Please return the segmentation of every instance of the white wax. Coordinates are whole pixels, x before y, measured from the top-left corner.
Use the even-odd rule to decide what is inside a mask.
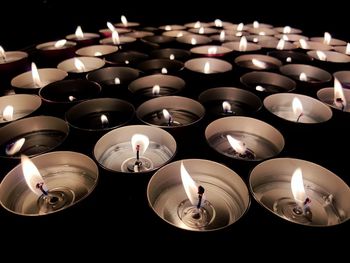
[[[292,108],[290,107],[279,107],[276,109],[272,109],[272,113],[286,120],[297,122],[298,116],[295,114],[294,113]],[[300,117],[298,122],[301,123],[318,123],[319,121],[312,116],[311,116],[307,113],[303,112],[303,115]]]

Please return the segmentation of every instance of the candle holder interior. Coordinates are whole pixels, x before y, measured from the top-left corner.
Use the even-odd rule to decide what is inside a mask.
[[[88,46],[92,45],[96,43],[100,37],[100,35],[95,33],[90,33],[84,32],[82,38],[79,38],[75,35],[77,34],[70,34],[65,37],[67,40],[71,41],[76,42],[78,46],[82,47],[84,46]]]
[[[5,51],[5,54],[7,58],[6,62],[2,61],[0,64],[0,82],[4,83],[4,85],[8,85],[8,82],[10,82],[12,78],[24,71],[28,69],[27,68],[29,64],[28,58],[28,54],[27,52],[19,51]]]
[[[101,167],[111,172],[140,174],[148,173],[158,169],[162,166],[170,161],[175,155],[177,149],[177,145],[175,140],[168,132],[156,127],[141,125],[132,125],[115,129],[109,132],[99,139],[95,145],[93,153],[95,158]],[[136,154],[132,148],[131,140],[135,133],[144,135],[149,138],[149,145],[145,152],[139,156],[139,161],[141,165],[137,164]]]
[[[332,115],[332,112],[329,107],[328,107],[319,101],[311,97],[303,95],[292,93],[280,93],[271,95],[265,98],[263,103],[265,108],[271,113],[281,118],[289,121],[308,124],[325,122],[331,119]],[[296,98],[301,102],[302,106],[302,112],[298,114],[294,114],[292,106],[295,98]]]
[[[37,196],[34,192],[31,191],[24,177],[21,164],[18,165],[7,174],[0,185],[0,201],[2,206],[7,210],[13,213],[24,216],[40,216],[55,213],[74,205],[82,200],[90,194],[96,186],[98,178],[98,168],[92,159],[80,153],[63,151],[48,153],[30,159],[38,169],[48,189],[48,195]]]
[[[291,79],[282,75],[274,73],[268,72],[250,72],[245,74],[240,78],[240,82],[249,88],[260,94],[265,94],[283,92],[288,92],[293,91],[296,87],[296,83]]]
[[[0,125],[2,124],[6,124],[13,121],[26,117],[30,115],[39,109],[41,105],[41,98],[38,96],[34,95],[20,94],[15,94],[17,95],[12,95],[4,96],[0,97]],[[7,106],[13,107],[13,115],[11,116],[4,116],[4,111]]]
[[[273,39],[275,40],[271,40],[259,41],[259,45],[263,48],[268,49],[275,49],[277,48],[279,44],[279,40],[277,39]],[[282,51],[283,50],[292,50],[297,49],[297,46],[292,43],[285,41],[283,45]]]
[[[189,33],[191,34],[186,34],[182,36],[176,38],[176,41],[183,44],[190,45],[203,45],[208,44],[213,41],[212,40],[212,39],[206,36],[199,35]]]
[[[232,50],[224,46],[206,45],[202,46],[198,46],[190,49],[190,52],[196,55],[203,56],[215,57],[219,57],[224,56],[232,52]]]
[[[249,179],[250,189],[256,201],[270,212],[284,219],[294,223],[310,226],[324,227],[341,224],[349,219],[350,209],[350,205],[348,201],[350,197],[350,189],[340,178],[330,171],[316,164],[304,160],[288,158],[279,158],[265,161],[254,168],[251,173]],[[292,176],[295,172],[297,168],[300,168],[302,173],[302,182],[306,197],[312,202],[302,205],[293,197],[293,193],[291,187]]]
[[[44,64],[48,66],[57,66],[57,62],[58,63],[66,59],[73,57],[76,49],[77,44],[76,43],[71,41],[67,41],[62,47],[55,47],[56,42],[58,41],[50,41],[52,42],[48,42],[37,45],[36,48],[39,60]]]
[[[329,40],[329,45],[332,46],[345,46],[347,43],[345,41],[338,39],[332,37],[330,41]],[[326,42],[324,37],[311,37],[310,40],[313,41],[317,42],[324,43]]]
[[[48,116],[39,116],[27,118],[13,122],[1,128],[0,129],[0,158],[11,159],[18,159],[22,153],[28,156],[33,156],[53,150],[63,143],[69,132],[69,128],[66,122],[59,118]]]
[[[262,106],[262,102],[259,97],[250,92],[245,90],[232,87],[221,87],[217,88],[213,88],[202,92],[199,97],[199,102],[201,102],[206,109],[206,112],[211,115],[218,117],[218,116],[222,117],[236,115],[248,115],[253,114],[259,110]],[[224,102],[228,103],[229,107],[224,109],[223,104]]]
[[[138,64],[137,68],[146,73],[149,74],[163,73],[164,74],[174,74],[178,73],[183,69],[184,65],[182,62],[176,60],[164,59],[149,59],[151,60],[144,61]],[[165,68],[166,72],[163,72]]]
[[[119,52],[108,55],[105,58],[106,63],[113,65],[127,66],[131,66],[136,65],[145,60],[149,57],[148,55],[140,52],[134,51],[126,51],[122,52]]]
[[[279,60],[273,57],[265,55],[254,54],[251,54],[247,55],[242,55],[237,57],[234,61],[235,64],[240,67],[243,68],[251,70],[275,70],[281,66],[282,66],[282,62]]]
[[[342,104],[341,102],[339,105],[335,105],[334,88],[327,87],[328,88],[324,88],[319,90],[317,93],[317,98],[324,103],[336,110],[346,112],[350,112],[350,106],[348,102],[343,108]],[[349,102],[350,100],[350,89],[343,89],[343,93],[344,95],[345,101]]]
[[[154,45],[154,47],[158,47],[161,45],[168,45],[175,40],[173,37],[161,35],[154,35],[150,36],[146,36],[141,39],[144,43],[148,43],[149,44]]]
[[[313,60],[309,56],[303,53],[294,51],[288,51],[281,50],[277,51],[272,51],[268,52],[268,55],[276,58],[285,63],[291,63],[302,64],[309,63]]]
[[[259,161],[276,156],[282,151],[285,143],[282,134],[272,126],[266,123],[256,119],[245,117],[239,117],[236,116],[232,117],[225,117],[214,121],[208,125],[205,131],[205,137],[210,147],[222,155],[232,158],[247,161]],[[228,135],[236,141],[236,145],[232,145],[228,138]]]
[[[184,80],[176,76],[157,74],[146,76],[146,77],[139,78],[130,83],[128,87],[129,91],[139,97],[153,97],[173,95],[179,93],[185,86]]]
[[[78,49],[75,53],[80,56],[95,57],[100,57],[108,55],[118,51],[118,47],[110,45],[91,45],[93,46],[89,46]]]
[[[194,58],[196,59],[191,59],[185,62],[185,68],[193,72],[201,73],[206,74],[212,74],[223,73],[228,72],[232,70],[232,65],[224,60],[212,58]],[[207,66],[205,65],[209,65],[209,69],[206,71],[205,67]]]
[[[305,44],[305,46],[302,45],[300,41],[295,41],[294,43],[298,48],[306,50],[312,50],[327,51],[332,49],[332,46],[319,42],[311,41],[307,41],[306,39]]]
[[[151,57],[161,59],[169,59],[181,61],[185,61],[189,59],[191,55],[192,54],[188,51],[183,49],[167,48],[164,48],[166,49],[161,49],[152,51],[150,54]]]
[[[61,62],[57,65],[57,68],[65,71],[71,73],[84,73],[92,71],[103,67],[105,63],[102,59],[94,57],[80,57],[76,58],[72,58],[65,60]],[[84,68],[78,69],[75,64],[76,59],[79,59],[82,63]]]
[[[251,43],[247,43],[245,50],[243,50],[240,48],[240,44],[239,39],[238,41],[230,42],[226,42],[222,44],[225,47],[233,51],[236,51],[244,53],[244,52],[248,52],[257,51],[261,49],[261,48],[260,44]]]
[[[307,41],[310,39],[306,36],[298,34],[276,34],[275,37],[279,39],[283,39],[287,41],[293,42],[298,41],[301,39],[303,39]]]
[[[187,160],[173,162],[158,170],[152,177],[149,182],[147,189],[147,196],[149,204],[155,213],[166,222],[176,227],[187,230],[196,231],[212,231],[221,229],[230,226],[242,217],[246,212],[250,203],[249,193],[245,184],[238,174],[221,164],[209,160],[193,159],[185,159]],[[199,209],[189,201],[183,186],[181,179],[181,163],[182,161],[186,169],[195,182],[195,183],[205,188],[205,199]]]
[[[342,71],[338,71],[333,74],[334,78],[336,78],[341,84],[344,89],[350,89],[350,71],[346,70]]]

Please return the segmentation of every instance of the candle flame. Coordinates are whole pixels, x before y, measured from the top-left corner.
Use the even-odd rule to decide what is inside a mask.
[[[175,37],[182,37],[184,35],[182,34],[184,33],[180,32],[176,34],[178,35]]]
[[[63,39],[62,40],[58,40],[54,45],[55,48],[61,48],[66,44],[67,40]]]
[[[236,30],[238,31],[242,31],[244,27],[244,24],[243,23],[239,23]]]
[[[257,59],[254,59],[253,57],[252,61],[253,65],[259,68],[264,69],[267,67],[266,63]]]
[[[282,38],[283,40],[288,41],[289,41],[289,39],[288,35],[283,35]]]
[[[114,45],[120,45],[120,40],[118,32],[114,30],[113,32],[112,30],[112,40]]]
[[[107,22],[107,26],[109,29],[109,30],[113,32],[113,31],[117,31],[116,30],[114,26],[111,22]]]
[[[309,46],[306,40],[304,39],[299,39],[299,42],[302,49],[308,49]]]
[[[345,53],[346,55],[350,55],[350,43],[347,43]]]
[[[265,36],[266,34],[266,32],[262,31],[260,31],[259,34],[261,36]]]
[[[68,98],[70,102],[71,100],[71,102],[77,99],[75,97],[70,95]]]
[[[35,86],[41,88],[43,85],[39,75],[39,73],[37,69],[36,65],[33,61],[31,64],[31,68],[32,78]]]
[[[324,61],[328,60],[327,59],[327,55],[322,51],[317,50],[316,53],[317,56],[319,60]]]
[[[94,56],[102,56],[103,54],[101,52],[97,51],[94,53]]]
[[[74,65],[78,72],[85,72],[86,70],[86,68],[84,64],[80,59],[76,58],[74,58]]]
[[[217,47],[209,47],[208,49],[208,53],[209,55],[213,55],[217,54]]]
[[[125,60],[125,64],[129,64],[130,63],[129,60]]]
[[[245,143],[244,143],[241,141],[236,139],[230,135],[226,135],[228,141],[230,145],[236,152],[240,154],[244,154],[245,153],[247,148],[246,149]]]
[[[210,72],[210,63],[207,61],[205,64],[204,68],[204,72],[205,74],[209,74]]]
[[[166,25],[165,28],[166,31],[171,31],[172,29],[170,25]]]
[[[245,36],[242,36],[239,43],[239,51],[243,52],[247,50],[247,40]]]
[[[224,112],[232,112],[230,103],[227,101],[223,101],[222,106]]]
[[[197,40],[196,39],[192,37],[191,39],[191,43],[192,45],[196,45],[197,44]]]
[[[225,32],[223,29],[220,33],[220,37],[219,38],[221,42],[225,41]]]
[[[162,112],[164,117],[168,123],[171,123],[172,121],[172,116],[167,109],[163,109]]]
[[[77,39],[83,39],[84,38],[84,34],[82,30],[81,26],[78,26],[75,32],[75,37],[76,35]]]
[[[160,91],[160,86],[158,85],[154,85],[152,89],[152,94],[155,95],[159,95]]]
[[[286,62],[291,63],[292,62],[292,58],[291,57],[287,57],[286,60]]]
[[[303,207],[303,204],[306,199],[306,195],[304,186],[302,174],[302,170],[299,168],[297,168],[294,172],[291,179],[291,188],[293,196],[295,200],[300,207]]]
[[[198,193],[198,187],[192,178],[189,174],[184,165],[182,161],[181,164],[180,170],[182,183],[187,196],[193,206],[195,206],[197,205]]]
[[[1,58],[5,61],[6,59],[6,55],[5,51],[1,45],[0,47],[0,54]]]
[[[128,22],[127,18],[123,15],[121,17],[121,21],[124,26],[127,27],[128,26]]]
[[[283,34],[290,34],[292,29],[291,28],[290,26],[285,26],[283,29]]]
[[[277,50],[283,50],[285,46],[285,41],[286,40],[280,39],[276,47]]]
[[[7,105],[4,109],[2,115],[3,120],[6,121],[11,121],[13,120],[13,116],[14,108],[12,105]]]
[[[119,85],[121,82],[119,78],[117,77],[115,77],[114,82],[115,85]]]
[[[261,91],[261,92],[265,91],[265,88],[260,85],[257,85],[256,88],[257,91]]]
[[[163,74],[167,74],[168,72],[168,71],[164,66],[161,70],[162,75]]]
[[[144,154],[147,149],[149,145],[149,139],[146,135],[140,134],[134,134],[131,139],[131,143],[133,152],[136,153],[138,149],[140,154],[140,155]]]
[[[293,112],[297,120],[299,120],[299,119],[303,114],[303,107],[301,102],[299,98],[295,97],[294,97],[292,102],[292,106]]]
[[[253,24],[253,28],[259,28],[259,26],[260,26],[258,21],[254,21]]]
[[[25,138],[22,138],[20,139],[15,142],[11,144],[6,147],[6,154],[10,156],[14,155],[20,151],[23,146],[25,142]]]
[[[223,25],[222,21],[219,19],[215,19],[214,23],[216,27],[222,27]]]
[[[194,26],[194,28],[200,28],[201,26],[201,22],[199,21],[197,21]]]
[[[175,59],[175,55],[174,54],[170,54],[169,58],[170,60],[174,60]]]
[[[30,190],[34,193],[39,196],[40,196],[44,193],[40,190],[40,186],[41,186],[43,190],[47,192],[49,190],[48,189],[44,182],[43,178],[40,173],[36,166],[33,163],[27,156],[22,155],[21,157],[22,171],[27,184]]]
[[[308,79],[306,73],[302,72],[301,74],[300,72],[299,80],[301,81],[305,81],[305,83]]]
[[[235,36],[240,37],[242,37],[243,33],[241,32],[237,32],[236,31]]]
[[[109,124],[109,121],[106,115],[105,114],[101,114],[100,118],[101,122],[102,125],[105,126]]]
[[[204,31],[204,27],[200,27],[198,33],[200,34],[204,34],[205,30]]]
[[[260,40],[256,37],[254,37],[253,40],[254,43],[258,43],[259,41]]]
[[[324,35],[324,42],[323,40],[324,44],[329,45],[330,45],[331,40],[332,38],[330,33],[329,32],[325,32]]]
[[[342,86],[338,79],[336,78],[334,78],[334,104],[339,108],[340,108],[344,110],[347,104],[347,103]]]

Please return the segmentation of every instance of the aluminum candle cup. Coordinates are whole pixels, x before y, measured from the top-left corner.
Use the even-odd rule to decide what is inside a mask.
[[[282,151],[285,143],[282,134],[272,126],[266,123],[256,119],[245,117],[239,117],[236,116],[232,117],[225,117],[214,121],[208,125],[205,131],[205,136],[209,146],[221,155],[227,156],[231,159],[235,159],[243,161],[259,161],[276,156]]]
[[[125,34],[126,37],[131,37],[136,39],[140,39],[148,36],[153,36],[154,34],[154,33],[147,31],[132,31],[130,32]]]
[[[314,50],[325,51],[333,49],[331,48],[333,47],[319,42],[309,41],[308,42],[306,39],[305,44],[301,44],[301,42],[297,41],[293,42],[295,43],[293,44],[299,48],[306,50]]]
[[[346,103],[344,108],[343,104],[344,105],[343,103],[339,103],[338,106],[335,102],[335,97],[334,92],[335,94],[334,88],[328,87],[329,88],[324,88],[319,90],[317,93],[317,98],[321,101],[334,109],[338,111],[349,112],[350,112],[350,89],[343,89],[344,98],[347,103]]]
[[[221,87],[209,89],[201,93],[199,97],[199,102],[201,102],[205,108],[209,119],[230,116],[237,116],[241,115],[245,116],[254,115],[262,106],[262,102],[257,96],[250,92],[245,90],[232,87]]]
[[[229,63],[223,60],[212,58],[195,58],[197,59],[192,59],[185,62],[185,68],[193,72],[201,73],[202,77],[204,74],[209,75],[223,73],[225,73],[232,70],[232,65]]]
[[[77,50],[75,53],[80,56],[95,57],[103,57],[107,55],[111,54],[117,51],[118,51],[118,47],[110,45],[94,45],[92,46],[84,47]]]
[[[259,45],[264,49],[270,50],[273,49],[286,50],[290,50],[297,49],[297,47],[296,45],[291,43],[287,41],[283,42],[279,42],[282,40],[275,39],[273,40],[267,40],[259,41]],[[283,45],[279,44],[282,43],[283,43]],[[282,46],[279,46],[280,45]]]
[[[43,105],[51,114],[56,115],[62,117],[66,110],[72,106],[82,101],[98,97],[101,91],[101,86],[97,83],[86,80],[81,80],[77,79],[75,80],[65,80],[52,83],[40,89],[39,94],[43,101]]]
[[[283,62],[285,64],[293,63],[302,64],[310,64],[312,60],[309,56],[303,53],[294,51],[286,51],[282,50],[284,51],[274,51],[268,52],[268,55],[276,58]]]
[[[310,57],[314,58],[314,63],[318,66],[323,68],[330,72],[334,72],[342,70],[346,70],[349,66],[350,61],[350,57],[344,54],[332,51],[308,51],[307,53]]]
[[[145,100],[154,97],[174,95],[182,91],[186,84],[185,84],[184,80],[178,77],[168,75],[156,74],[137,79],[130,83],[128,87],[129,91],[137,97],[137,99]]]
[[[4,53],[5,57],[0,57],[0,82],[4,83],[4,85],[8,85],[8,83],[13,77],[22,72],[25,71],[29,63],[28,60],[28,53],[20,51],[4,51]]]
[[[266,72],[252,72],[244,74],[240,79],[240,82],[258,94],[265,96],[272,93],[286,92],[290,92],[296,88],[296,83],[291,79],[282,75],[274,73]]]
[[[117,40],[113,40],[113,37],[110,37],[100,40],[99,43],[105,45],[114,45],[118,46],[119,49],[125,49],[133,47],[137,40],[136,38],[129,36],[124,35],[120,35],[118,39],[118,42]]]
[[[0,129],[0,158],[8,160],[13,159],[18,160],[21,154],[32,156],[38,155],[52,150],[61,145],[68,135],[69,129],[66,122],[59,118],[48,116],[39,116],[27,118],[13,122],[1,128]]]
[[[269,96],[264,99],[264,107],[271,113],[285,120],[293,122],[308,124],[312,124],[325,122],[331,119],[332,115],[332,112],[329,107],[328,107],[319,101],[311,97],[303,95],[292,93],[282,93],[278,94],[274,94]]]
[[[156,35],[158,36],[146,36],[141,39],[142,42],[149,45],[151,47],[155,49],[157,48],[164,47],[168,47],[172,44],[171,43],[175,41],[175,40],[173,37],[161,35]]]
[[[345,46],[337,46],[333,47],[334,52],[335,51],[343,54],[350,55],[350,48],[349,44]]]
[[[261,46],[257,44],[251,43],[247,43],[246,47],[244,48],[240,47],[240,42],[238,41],[236,42],[227,42],[222,44],[222,46],[227,48],[233,51],[241,53],[250,53],[258,51],[261,49]]]
[[[149,55],[135,51],[125,51],[123,52],[119,52],[108,55],[105,58],[106,63],[114,66],[129,66],[131,67],[136,65],[147,59],[148,59]]]
[[[26,117],[30,115],[39,109],[41,105],[41,100],[39,96],[34,95],[20,94],[5,96],[0,97],[0,126],[19,119]]]
[[[188,30],[190,32],[195,34],[206,35],[210,35],[218,33],[219,31],[220,30],[208,27],[205,27],[201,28],[192,28]]]
[[[213,41],[209,37],[195,34],[187,34],[180,37],[177,37],[176,40],[177,41],[180,43],[185,45],[185,47],[188,47],[189,45],[193,46],[198,45],[203,45],[208,44]]]
[[[334,78],[339,79],[337,80],[341,83],[342,87],[346,89],[350,89],[350,71],[338,71],[333,74]]]
[[[177,147],[175,139],[167,132],[159,128],[143,125],[132,125],[115,129],[109,132],[99,139],[95,145],[93,153],[95,158],[101,167],[111,172],[134,174],[142,174],[152,172],[158,169],[162,166],[170,161],[175,155]],[[145,151],[139,155],[140,167],[136,164],[137,160],[136,155],[137,155],[133,148],[132,138],[136,134],[148,136],[149,144]],[[138,169],[134,169],[136,165]]]
[[[182,62],[176,60],[164,59],[152,59],[142,62],[137,65],[137,68],[144,72],[148,74],[156,74],[160,73],[165,74],[179,74],[179,72],[183,69],[184,65]]]
[[[237,57],[234,61],[235,64],[239,67],[245,71],[250,70],[275,70],[281,66],[282,62],[279,60],[270,56],[254,54],[250,54],[252,55],[242,55]]]
[[[186,61],[190,58],[191,54],[192,53],[188,51],[183,49],[165,48],[167,49],[161,49],[152,51],[150,54],[151,57],[161,59],[168,59],[182,61],[182,62]]]
[[[173,30],[171,31],[167,31],[162,33],[162,35],[167,36],[178,38],[178,37],[182,37],[182,36],[191,34],[192,35],[190,32],[182,30]]]
[[[95,140],[108,131],[129,123],[133,118],[135,111],[133,105],[123,100],[111,98],[100,98],[98,99],[93,99],[77,104],[68,110],[65,115],[66,120],[72,129],[72,133],[75,134],[76,139],[84,141],[84,148],[86,148],[86,142],[90,142],[89,137],[95,144]]]
[[[66,59],[73,57],[76,49],[76,43],[74,42],[69,41],[63,42],[66,40],[61,40],[61,45],[59,41],[53,41],[40,44],[35,47],[38,52],[39,59],[45,63],[45,65],[50,66],[57,66],[58,63]]]
[[[316,92],[316,88],[327,85],[332,79],[332,75],[323,69],[308,65],[298,64],[291,64],[280,67],[280,72],[285,75],[293,79],[299,84],[296,85],[300,88],[300,92],[310,95],[314,96]]]
[[[269,211],[287,221],[308,226],[326,227],[343,223],[349,219],[350,209],[350,205],[348,201],[350,197],[350,189],[339,177],[330,171],[314,163],[298,159],[286,158],[279,158],[266,161],[256,166],[252,171],[249,179],[250,189],[257,202]]]
[[[296,42],[294,41],[299,41],[301,39],[308,40],[310,39],[306,36],[301,35],[297,34],[278,34],[274,36],[279,39],[283,39],[287,41]]]
[[[171,25],[167,25],[161,26],[158,28],[161,30],[167,31],[182,30],[186,29],[186,27],[182,25],[172,24]]]
[[[212,161],[199,159],[185,159],[185,160],[173,162],[158,170],[152,177],[149,182],[147,189],[147,197],[150,206],[159,217],[171,225],[182,229],[194,231],[215,231],[230,226],[242,217],[246,212],[250,203],[249,193],[245,184],[238,174],[221,164]],[[198,209],[197,207],[199,200],[197,192],[197,188],[187,191],[194,196],[188,197],[184,188],[181,177],[182,163],[187,175],[194,186],[201,186],[205,190]]]
[[[276,35],[277,31],[274,30],[274,29],[262,27],[258,27],[260,28],[248,28],[248,32],[255,35],[259,35],[270,36]]]
[[[105,63],[102,59],[94,57],[75,57],[77,58],[73,58],[65,60],[58,64],[57,68],[65,71],[72,74],[83,74],[103,67]]]
[[[98,177],[98,168],[94,161],[88,157],[80,153],[65,151],[48,153],[32,158],[31,161],[37,168],[40,174],[42,181],[48,188],[47,195],[42,194],[40,195],[32,190],[31,187],[27,183],[22,169],[23,164],[19,164],[6,175],[0,185],[0,201],[2,206],[8,211],[23,216],[41,216],[61,211],[76,204],[88,196],[94,189],[97,183]]]
[[[208,45],[204,45],[206,46],[201,46],[195,47],[190,50],[191,53],[198,56],[215,57],[222,57],[227,55],[232,52],[232,50],[226,47],[222,46]]]
[[[283,27],[278,27],[272,28],[276,31],[280,33],[286,34],[288,36],[290,34],[301,34],[302,32],[302,30],[297,28],[294,28],[287,26]]]
[[[126,67],[106,67],[108,68],[103,68],[87,74],[87,80],[92,81],[99,83],[102,87],[102,91],[103,95],[108,96],[123,98],[127,98],[129,94],[128,93],[127,88],[128,84],[139,77],[141,73],[140,71],[132,68]]]
[[[95,33],[89,33],[83,32],[83,35],[79,37],[75,34],[70,34],[66,36],[66,39],[70,41],[76,42],[78,47],[89,46],[90,46],[97,43],[99,38],[100,38],[100,35]]]
[[[28,71],[17,76],[11,80],[11,85],[16,93],[22,93],[37,94],[39,91],[39,89],[51,83],[65,79],[68,75],[66,71],[64,70],[52,68],[42,68],[38,69],[38,73],[40,80],[37,84],[33,79],[32,71]]]
[[[261,41],[271,41],[276,40],[276,37],[263,35],[248,35],[247,34],[246,39],[251,42],[259,44],[258,43]]]
[[[313,41],[327,44],[331,46],[342,46],[348,44],[345,41],[334,38],[331,38],[328,44],[326,40],[324,37],[311,37],[310,40]]]
[[[236,42],[240,40],[240,37],[238,37],[234,35],[229,35],[225,33],[226,34],[223,34],[213,35],[209,37],[218,44],[224,43],[227,42]]]

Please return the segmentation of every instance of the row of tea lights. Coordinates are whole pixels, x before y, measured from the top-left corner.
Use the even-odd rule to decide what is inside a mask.
[[[169,223],[181,228],[198,231],[216,230],[232,224],[245,214],[250,204],[249,191],[240,176],[225,166],[209,160],[193,159],[171,162],[177,150],[177,143],[173,136],[180,138],[176,131],[196,124],[204,117],[205,109],[200,103],[189,98],[173,96],[165,96],[146,101],[139,106],[136,112],[137,117],[151,126],[133,125],[122,127],[134,115],[134,108],[130,103],[117,99],[90,99],[71,108],[65,116],[72,128],[110,131],[100,138],[95,145],[93,154],[99,165],[107,171],[130,174],[155,172],[148,184],[147,195],[150,206],[162,218]],[[303,160],[288,158],[267,159],[278,155],[284,147],[284,138],[280,132],[268,124],[253,118],[232,116],[248,101],[256,111],[261,107],[261,100],[251,92],[233,88],[217,88],[204,91],[199,98],[203,104],[220,102],[217,114],[223,117],[210,123],[205,130],[205,137],[212,148],[224,156],[245,161],[263,161],[252,170],[249,180],[250,189],[255,199],[269,210],[283,218],[296,223],[313,226],[327,226],[341,223],[349,219],[350,207],[347,201],[350,196],[349,187],[336,175],[320,166]],[[42,154],[30,159],[22,154],[35,155],[52,150],[68,136],[69,127],[65,121],[52,116],[39,116],[23,119],[7,125],[0,129],[2,150],[5,157],[21,157],[22,162],[7,174],[0,185],[0,202],[7,210],[22,215],[41,215],[59,211],[81,200],[92,192],[98,181],[98,169],[94,161],[85,155],[74,152],[54,152]],[[264,106],[275,115],[293,122],[306,123],[325,122],[331,118],[332,112],[329,108],[311,97],[288,93],[268,96],[264,100]],[[90,56],[65,60],[58,65],[60,78],[50,76],[47,82],[40,79],[40,71],[32,64],[32,71],[14,78],[11,82],[32,83],[23,85],[40,89],[40,96],[49,85],[57,86],[57,81],[65,78],[68,72],[90,72],[89,65],[98,65],[94,70],[104,65],[104,61]],[[20,109],[24,103],[34,111],[40,107],[40,97],[22,94],[12,101],[8,96],[3,97],[1,105],[5,104],[2,116],[3,123],[27,116]],[[320,99],[329,105],[343,111],[348,111],[347,103],[349,94],[335,77],[335,87],[320,90],[318,94]],[[224,61],[212,58],[199,58],[186,61],[185,67],[193,71],[208,74],[232,70],[232,65]],[[164,34],[177,30],[176,36],[192,45],[205,44],[200,41],[204,36],[185,38],[184,27],[192,27],[191,33],[210,34],[218,32],[208,24],[198,22],[183,27],[175,25],[163,26]],[[218,21],[213,22],[216,28],[225,27],[219,37],[232,31],[244,33],[244,29],[260,36],[270,35],[274,30],[263,24],[237,25]],[[148,35],[142,31],[131,31],[128,27],[140,25],[128,22],[124,16],[122,20],[124,26],[121,30],[108,23],[109,31],[101,31],[112,34],[111,43],[119,45],[124,41],[128,42],[133,36]],[[152,94],[161,94],[158,87],[163,85],[164,77],[170,77],[170,82],[182,87],[184,81],[174,76],[152,75],[143,78],[152,78]],[[0,50],[3,65],[22,59],[21,55]],[[113,127],[107,111],[115,108],[125,119]],[[75,36],[67,36],[68,40],[84,41],[98,36],[83,33],[79,27]],[[61,50],[69,42],[45,44],[43,50]],[[209,47],[198,47],[191,51],[201,53],[206,49],[209,56],[218,53],[219,48],[214,51]],[[264,62],[254,57],[248,58],[255,67],[266,69]],[[145,81],[140,78],[130,84],[128,89],[135,89]],[[282,28],[282,34],[292,33],[295,38],[298,29]],[[116,35],[124,30],[133,34],[125,39]],[[76,101],[76,97],[65,92],[63,100]],[[329,40],[326,36],[321,40],[327,44],[337,44],[334,39]],[[92,118],[96,120],[97,126],[92,127],[87,124]],[[94,111],[94,107],[101,109],[108,108],[104,113]],[[242,51],[243,36],[238,44],[238,50]],[[235,49],[235,44],[226,43],[226,48]],[[49,93],[53,97],[61,94]],[[9,101],[13,104],[11,109]]]

